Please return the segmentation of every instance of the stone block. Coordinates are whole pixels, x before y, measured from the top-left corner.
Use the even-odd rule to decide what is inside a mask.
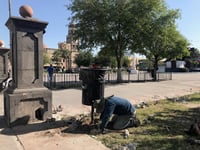
[[[4,113],[7,123],[10,127],[20,125],[24,125],[33,123],[39,121],[44,121],[50,118],[52,118],[52,95],[51,91],[45,88],[39,88],[37,89],[35,88],[33,89],[26,90],[22,89],[17,89],[13,91],[9,90],[5,91],[4,94]]]

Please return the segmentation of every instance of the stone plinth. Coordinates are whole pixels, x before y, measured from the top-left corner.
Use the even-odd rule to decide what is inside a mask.
[[[5,25],[9,28],[11,35],[11,46],[12,80],[12,86],[7,89],[4,93],[4,111],[7,123],[11,126],[30,123],[34,122],[38,120],[45,120],[52,117],[52,92],[43,86],[43,35],[48,22],[43,22],[30,18],[10,17]]]
[[[52,117],[52,105],[51,101],[52,97],[51,91],[50,91],[45,88],[35,88],[29,90],[19,89],[14,91],[10,91],[4,92],[4,113],[6,117],[7,122],[9,126],[23,125],[39,121],[46,120]]]

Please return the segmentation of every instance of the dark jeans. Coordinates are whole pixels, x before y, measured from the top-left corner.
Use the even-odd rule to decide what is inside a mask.
[[[138,118],[137,119],[135,115],[126,115],[120,116],[114,115],[116,116],[113,116],[112,120],[109,122],[106,128],[114,130],[120,130],[131,127],[138,127],[140,124],[140,120]]]

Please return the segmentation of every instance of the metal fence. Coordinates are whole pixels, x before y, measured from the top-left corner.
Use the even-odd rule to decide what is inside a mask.
[[[43,77],[44,85],[45,86],[48,88],[55,89],[59,89],[76,88],[80,88],[82,84],[82,82],[83,81],[79,80],[79,74],[77,73],[55,73],[53,76],[53,78],[51,82],[50,80],[49,82],[47,73],[44,73]],[[151,75],[151,73],[144,71],[139,71],[139,72],[134,74],[125,72],[122,72],[122,79],[121,83],[138,82],[142,82],[153,81],[153,79]],[[105,84],[116,84],[117,82],[117,72],[107,71],[105,75]],[[168,80],[172,80],[172,72],[163,72],[161,73],[157,72],[157,81]]]

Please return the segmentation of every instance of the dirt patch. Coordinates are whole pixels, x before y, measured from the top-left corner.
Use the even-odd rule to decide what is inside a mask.
[[[95,114],[94,119],[92,123],[90,114],[86,115],[79,115],[75,117],[70,119],[70,125],[67,126],[69,127],[63,130],[62,129],[62,133],[81,133],[90,134],[93,129],[98,129],[98,125],[100,121],[98,118],[98,115],[96,115]]]
[[[81,115],[73,116],[75,117],[59,116],[60,120],[53,120],[46,122],[45,126],[43,123],[43,130],[39,131],[41,132],[36,132],[35,135],[38,136],[43,137],[41,136],[47,137],[51,137],[59,135],[64,137],[68,135],[69,133],[72,134],[92,134],[94,129],[98,129],[98,126],[100,122],[99,117],[100,116],[96,115],[94,117],[93,123],[92,123],[90,114],[85,114],[87,115],[82,114]],[[38,128],[37,126],[36,128]]]

